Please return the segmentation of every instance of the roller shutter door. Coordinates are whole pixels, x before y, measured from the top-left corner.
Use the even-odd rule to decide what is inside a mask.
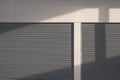
[[[73,36],[73,28],[72,24],[51,24],[30,23],[0,23],[0,80],[73,80]]]
[[[82,80],[119,80],[120,78],[120,24],[100,23],[86,23],[82,24],[82,52],[83,50],[82,59]]]

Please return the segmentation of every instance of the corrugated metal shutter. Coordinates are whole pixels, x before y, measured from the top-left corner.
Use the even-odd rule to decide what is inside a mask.
[[[73,28],[72,24],[51,24],[27,23],[0,23],[0,80],[11,80],[9,79],[17,80],[73,80],[73,69],[72,65],[73,61],[72,62],[73,48],[73,44],[72,40],[73,36],[72,28]]]
[[[99,23],[85,23],[87,24],[82,24],[82,43],[83,41],[82,48],[83,53],[82,56],[82,80],[119,80],[120,78],[120,46],[120,24],[115,24]]]

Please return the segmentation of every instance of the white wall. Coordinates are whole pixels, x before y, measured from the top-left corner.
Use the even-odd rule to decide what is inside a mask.
[[[120,1],[118,0],[0,0],[0,22],[119,22],[120,20],[120,15],[119,17],[120,12],[120,8],[119,10],[120,5]]]

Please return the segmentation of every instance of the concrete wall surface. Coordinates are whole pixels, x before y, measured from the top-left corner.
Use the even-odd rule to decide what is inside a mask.
[[[120,15],[119,17],[120,12],[120,8],[119,10],[120,5],[120,1],[118,0],[0,0],[0,22],[119,22],[120,20]]]

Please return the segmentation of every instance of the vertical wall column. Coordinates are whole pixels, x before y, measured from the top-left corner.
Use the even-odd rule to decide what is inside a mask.
[[[81,36],[82,38],[81,34],[82,36],[81,32],[82,34],[81,29],[81,23],[74,23],[74,80],[81,80],[81,71],[82,57],[82,39]]]

